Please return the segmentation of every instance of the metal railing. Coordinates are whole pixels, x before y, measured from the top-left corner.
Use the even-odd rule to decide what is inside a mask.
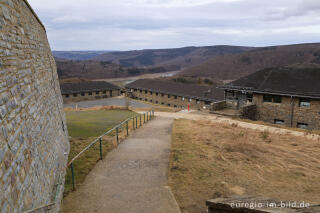
[[[154,117],[154,111],[152,110],[138,116],[134,116],[132,117],[127,119],[104,133],[92,142],[85,148],[74,157],[67,165],[67,167],[71,169],[72,190],[75,190],[75,178],[74,165],[74,161],[76,160],[84,153],[89,149],[99,142],[99,155],[101,161],[103,157],[102,148],[102,138],[105,136],[110,134],[115,131],[116,141],[117,146],[119,143],[119,129],[123,130],[124,125],[125,126],[126,134],[127,137],[129,134],[129,123],[132,119],[132,126],[133,130],[137,129],[137,128],[142,126],[142,123],[146,123]]]

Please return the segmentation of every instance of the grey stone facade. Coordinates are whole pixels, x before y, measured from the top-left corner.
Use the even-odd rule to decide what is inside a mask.
[[[55,62],[51,52],[44,27],[26,1],[22,0],[0,0],[0,105],[0,208],[2,212],[21,212],[50,203],[57,197],[57,204],[51,208],[51,212],[59,212],[63,190],[64,179],[69,148],[68,135]]]
[[[299,124],[307,124],[309,129],[313,129],[320,130],[320,99],[310,99],[310,107],[301,107],[299,103],[300,103],[300,97],[293,97],[293,98],[286,96],[282,96],[282,100],[281,103],[277,103],[263,102],[263,94],[254,94],[253,99],[253,103],[256,105],[257,109],[256,119],[271,123],[276,123],[276,121],[284,121],[283,125],[290,127],[299,128]]]

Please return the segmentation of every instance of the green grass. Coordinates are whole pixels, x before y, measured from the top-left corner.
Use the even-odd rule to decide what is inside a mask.
[[[123,121],[132,116],[136,115],[136,113],[128,110],[98,110],[96,111],[67,111],[66,113],[68,130],[71,137],[79,137],[83,138],[92,137],[98,137],[103,133],[110,129],[122,121]]]
[[[138,114],[129,110],[97,110],[95,111],[66,111],[68,131],[71,137],[70,142],[70,146],[69,161],[100,135],[123,121]],[[74,168],[76,188],[80,186],[89,172],[93,169],[95,165],[100,159],[100,154],[99,143],[97,143],[80,156],[74,163]],[[102,144],[103,156],[104,156],[109,152],[116,147],[116,138],[113,133],[103,138]],[[71,171],[69,167],[67,170],[64,194],[65,196],[72,191]],[[125,128],[119,131],[119,135],[120,141],[124,139],[126,135]],[[129,124],[129,131],[132,131],[132,120]]]

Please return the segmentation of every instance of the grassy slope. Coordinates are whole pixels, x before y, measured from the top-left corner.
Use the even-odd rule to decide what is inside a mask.
[[[95,111],[66,111],[68,130],[71,137],[70,142],[70,146],[69,161],[88,145],[90,143],[107,130],[110,129],[122,121],[137,114],[128,110],[99,110]],[[86,176],[94,167],[99,160],[99,143],[88,150],[79,158],[74,162],[76,187],[80,185],[84,181]],[[116,139],[111,135],[103,138],[102,148],[104,156],[116,146]],[[67,171],[65,186],[65,196],[72,190],[71,173],[69,168]],[[125,139],[125,131],[120,131],[120,140]],[[132,123],[129,121],[129,130],[132,130]]]
[[[319,203],[320,199],[318,195],[320,188],[320,141],[314,141],[289,135],[280,135],[241,128],[233,125],[211,123],[206,121],[175,120],[172,136],[173,142],[170,162],[169,183],[183,212],[205,212],[205,201],[213,198],[236,195],[249,195],[269,197],[281,200],[292,200]]]

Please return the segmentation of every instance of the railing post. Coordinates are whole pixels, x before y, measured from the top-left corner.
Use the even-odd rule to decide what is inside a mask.
[[[99,140],[100,152],[100,158],[102,161],[102,139],[100,136]]]
[[[133,129],[135,129],[134,124],[134,117],[132,118],[133,120]]]
[[[145,112],[144,114],[144,124],[145,122]]]
[[[128,120],[126,123],[126,127],[127,137],[129,135],[128,128]]]
[[[147,122],[149,120],[148,115],[148,110],[147,113]]]
[[[136,128],[138,128],[138,117],[136,115]]]
[[[141,119],[141,113],[140,116],[140,128],[142,124]]]
[[[70,168],[71,168],[72,182],[72,188],[74,192],[75,189],[75,183],[74,170],[73,163],[71,163]]]
[[[118,130],[118,127],[117,126],[116,131],[117,145],[119,144]]]

